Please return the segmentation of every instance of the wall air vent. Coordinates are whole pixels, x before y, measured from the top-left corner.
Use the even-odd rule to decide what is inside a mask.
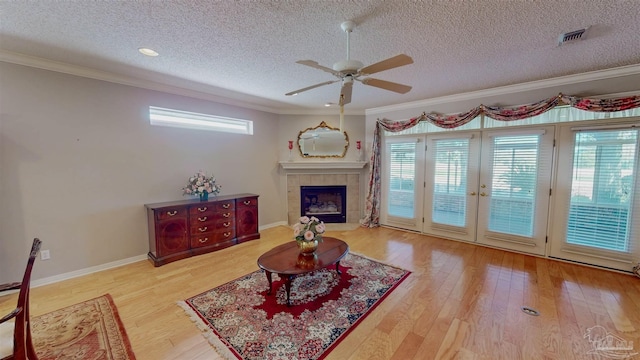
[[[566,43],[575,42],[579,40],[584,40],[586,37],[586,33],[589,28],[588,27],[586,28],[569,32],[560,35],[558,39],[558,46],[560,46]]]

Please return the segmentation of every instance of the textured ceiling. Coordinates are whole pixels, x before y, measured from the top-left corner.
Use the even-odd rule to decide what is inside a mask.
[[[368,65],[401,53],[412,56],[414,64],[378,73],[372,77],[414,86],[410,93],[398,94],[355,82],[350,109],[361,110],[532,81],[640,63],[640,0],[528,1],[491,0],[487,1],[325,1],[317,0],[283,1],[276,0],[234,1],[18,1],[0,0],[0,51],[4,54],[21,54],[67,64],[237,99],[280,112],[322,108],[323,103],[339,101],[340,82],[324,86],[290,97],[283,94],[303,87],[335,79],[330,73],[297,64],[297,60],[314,60],[327,67],[347,57],[346,35],[339,26],[344,20],[354,20],[357,26],[351,35],[351,58]],[[559,34],[590,26],[585,40],[558,46]],[[151,59],[137,52],[138,47],[150,47],[161,54]]]

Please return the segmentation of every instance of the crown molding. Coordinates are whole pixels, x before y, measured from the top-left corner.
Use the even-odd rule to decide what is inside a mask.
[[[207,89],[207,85],[181,80],[186,86],[175,86],[175,79],[172,80],[173,85],[102,71],[94,69],[51,60],[8,51],[0,50],[0,61],[20,65],[103,81],[189,97],[266,112],[279,115],[335,115],[340,111],[333,108],[278,108],[261,105],[213,93]],[[345,115],[365,115],[364,110],[357,111],[345,109]],[[249,95],[238,93],[239,97],[245,98]],[[219,89],[223,92],[232,93],[231,90]]]
[[[278,108],[261,105],[210,92],[206,85],[191,82],[185,86],[202,87],[198,90],[122,75],[18,53],[0,50],[0,61],[77,76],[114,83],[220,103],[280,115],[334,115],[339,111],[334,108],[319,109],[315,108]],[[394,111],[412,109],[481,98],[515,93],[618,77],[640,74],[640,65],[631,65],[621,67],[553,78],[458,94],[380,107],[361,110],[345,108],[345,115],[372,115]],[[231,93],[233,91],[221,89],[219,90]],[[249,95],[237,94],[245,98]]]
[[[102,71],[94,69],[27,55],[0,50],[0,61],[10,63],[46,70],[77,76],[124,85],[157,91],[194,98],[266,112],[280,114],[280,109],[256,104],[210,93],[204,90],[195,90],[173,85],[166,84],[154,81],[119,75],[114,73]]]
[[[365,110],[366,115],[372,115],[401,110],[408,110],[420,107],[426,107],[436,105],[477,99],[480,98],[504,95],[561,86],[613,78],[640,74],[640,65],[631,65],[626,66],[571,75],[505,86],[446,96],[410,102],[375,108]]]

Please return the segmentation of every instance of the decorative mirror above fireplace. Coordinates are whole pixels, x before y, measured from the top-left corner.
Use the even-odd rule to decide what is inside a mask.
[[[323,121],[317,126],[313,128],[308,128],[299,132],[297,143],[301,156],[305,158],[318,157],[322,158],[331,157],[336,157],[341,158],[345,156],[349,143],[347,132],[340,132],[339,129],[331,127]]]

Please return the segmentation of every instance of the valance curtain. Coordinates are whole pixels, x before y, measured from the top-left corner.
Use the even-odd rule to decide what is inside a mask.
[[[441,128],[455,128],[466,124],[481,114],[499,121],[513,121],[536,116],[548,111],[559,105],[567,105],[582,110],[596,112],[615,112],[640,107],[640,96],[607,99],[589,98],[583,98],[560,94],[551,98],[530,104],[513,107],[495,107],[482,105],[463,113],[445,115],[439,114],[429,114],[423,113],[419,116],[405,121],[395,121],[387,119],[377,119],[374,133],[370,163],[370,174],[366,201],[365,216],[361,221],[361,225],[365,227],[375,227],[379,226],[381,188],[380,184],[381,168],[381,140],[382,130],[396,132],[408,129],[423,121],[427,121]]]

